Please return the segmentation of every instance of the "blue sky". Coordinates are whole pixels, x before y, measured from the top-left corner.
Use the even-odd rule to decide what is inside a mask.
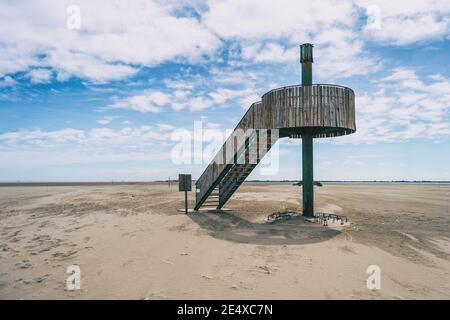
[[[178,165],[173,159],[174,133],[185,130],[186,135],[192,135],[195,123],[201,122],[206,137],[214,132],[224,133],[234,127],[250,105],[272,88],[300,83],[298,44],[306,42],[315,43],[313,77],[315,83],[334,83],[351,87],[356,93],[357,133],[343,137],[315,140],[315,177],[322,180],[450,180],[450,69],[450,3],[446,1],[276,1],[125,1],[16,1],[0,0],[0,181],[39,181],[152,180],[174,178],[180,173],[191,172],[196,179],[209,161],[206,155],[203,163]],[[279,142],[279,170],[269,177],[256,170],[249,179],[300,179],[301,141],[284,139]]]

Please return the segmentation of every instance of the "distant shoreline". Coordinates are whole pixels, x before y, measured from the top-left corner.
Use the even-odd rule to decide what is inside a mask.
[[[170,182],[161,180],[159,181],[108,181],[110,182],[101,181],[82,182],[84,181],[65,182],[0,182],[0,187],[5,187],[20,186],[25,187],[30,186],[82,186],[97,185],[101,186],[110,185],[144,185],[167,184]],[[429,180],[419,181],[398,181],[368,180],[355,181],[351,180],[346,181],[344,180],[321,180],[319,181],[325,184],[450,184],[450,181],[433,181]],[[249,181],[245,181],[246,184],[257,184],[261,183],[268,184],[292,184],[298,182],[298,180],[251,180]],[[170,183],[174,186],[178,185],[178,180],[171,180]]]

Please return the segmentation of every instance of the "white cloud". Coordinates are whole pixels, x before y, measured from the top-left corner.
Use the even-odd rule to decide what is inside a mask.
[[[187,100],[178,105],[178,107],[182,106],[183,110],[185,108],[189,108],[189,110],[194,111],[200,111],[208,108],[212,106],[212,100],[202,97],[194,97],[192,98]]]
[[[187,81],[179,80],[178,81],[167,79],[164,81],[167,87],[173,89],[182,90],[186,90],[186,91],[194,89],[194,88],[193,84]]]
[[[49,67],[58,71],[58,79],[65,79],[71,76],[75,76],[98,82],[120,79],[134,74],[137,66],[152,66],[165,61],[179,58],[191,61],[201,58],[203,54],[213,52],[218,46],[218,39],[194,18],[178,17],[171,14],[174,4],[166,5],[162,2],[139,0],[124,2],[78,0],[75,4],[81,8],[81,30],[71,30],[66,27],[67,14],[66,9],[73,1],[29,0],[5,2],[0,3],[0,18],[2,25],[0,32],[0,76],[21,71],[25,71],[33,67]]]
[[[364,50],[364,42],[358,31],[358,16],[357,7],[350,1],[291,1],[285,0],[280,2],[266,1],[245,1],[230,0],[221,2],[210,2],[210,11],[205,13],[205,23],[223,37],[234,39],[240,43],[242,48],[242,58],[246,61],[253,63],[280,63],[292,65],[298,62],[299,56],[298,43],[311,42],[316,45],[317,74],[319,78],[328,79],[336,77],[345,77],[372,72],[378,70],[379,64],[377,59]]]
[[[0,79],[0,87],[9,87],[14,86],[17,82],[17,81],[13,79],[13,78],[9,76],[6,76],[2,79]]]
[[[221,87],[212,91],[209,86],[204,88],[195,94],[189,90],[177,90],[173,91],[169,90],[159,91],[145,90],[133,96],[119,99],[107,106],[99,110],[127,109],[145,113],[150,112],[162,112],[164,107],[169,107],[176,111],[185,110],[196,112],[217,106],[221,108],[227,107],[230,101],[236,102],[245,109],[249,107],[253,102],[260,101],[261,97],[255,93],[255,90],[251,88],[237,89]]]
[[[249,94],[241,96],[238,100],[238,102],[242,108],[247,109],[254,103],[257,102],[261,101],[261,96],[255,93],[251,93],[253,94]]]
[[[429,76],[430,79],[438,81],[443,80],[444,80],[444,78],[441,74],[437,73],[439,74],[434,74]]]
[[[320,28],[326,28],[336,24],[349,26],[354,22],[355,16],[351,2],[347,1],[336,1],[332,0],[318,1],[297,0],[293,1],[287,0],[272,1],[268,0],[251,0],[247,1],[233,0],[228,0],[224,1],[209,1],[209,11],[204,14],[204,18],[205,24],[224,38],[252,39],[277,38],[284,37],[293,38],[297,41],[305,37],[310,32],[314,32]]]
[[[450,19],[446,18],[441,19],[431,15],[425,15],[415,18],[403,17],[387,18],[382,21],[381,29],[371,30],[370,35],[380,41],[393,43],[399,45],[404,45],[418,42],[419,41],[438,38],[443,38],[450,33],[448,32]]]
[[[377,6],[379,13],[380,24],[379,28],[372,28],[366,25],[364,30],[369,40],[374,40],[396,45],[406,45],[426,40],[436,40],[443,39],[450,34],[449,30],[450,22],[450,5],[448,1],[444,0],[411,0],[406,4],[401,1],[377,0],[356,0],[356,4],[363,8],[370,6]]]
[[[318,44],[315,50],[315,69],[319,78],[324,79],[328,79],[338,77],[350,77],[356,75],[364,75],[378,70],[380,66],[378,59],[372,56],[364,50],[364,43],[355,32],[350,29],[336,28],[322,29],[314,37],[313,42]]]
[[[443,77],[431,83],[426,83],[421,80],[414,69],[398,68],[392,70],[390,75],[381,79],[378,83],[379,90],[371,93],[361,94],[356,93],[357,133],[336,140],[337,143],[354,142],[363,142],[368,143],[392,141],[405,141],[416,138],[429,139],[440,139],[450,136],[450,80]]]
[[[171,139],[172,134],[179,128],[169,123],[157,123],[152,125],[145,125],[138,127],[123,127],[119,129],[103,128],[95,128],[88,130],[82,130],[70,128],[52,131],[37,130],[25,130],[13,131],[0,134],[0,167],[11,166],[18,168],[25,168],[58,165],[69,166],[73,164],[102,164],[101,171],[104,167],[104,163],[111,162],[121,163],[126,162],[147,162],[151,167],[151,162],[162,160],[173,169],[173,164],[169,161],[171,156],[171,148],[179,142]],[[226,133],[219,124],[210,122],[203,118],[203,136],[208,142],[219,133]],[[195,138],[191,129],[186,131],[191,137]],[[136,168],[134,164],[129,167]]]
[[[139,69],[120,63],[106,62],[100,59],[84,53],[79,53],[60,51],[50,51],[48,56],[43,63],[52,66],[57,72],[57,79],[60,81],[64,81],[73,76],[93,81],[91,82],[102,83],[114,80],[119,80],[134,75]]]
[[[171,96],[163,92],[157,91],[151,92],[145,92],[141,94],[121,99],[106,107],[106,109],[129,109],[145,113],[148,112],[160,112],[163,106],[167,105],[171,100]]]
[[[341,78],[350,77],[356,75],[364,75],[378,70],[381,67],[379,59],[373,56],[364,50],[364,42],[359,38],[357,34],[350,29],[336,28],[330,28],[319,31],[311,38],[311,42],[316,44],[314,50],[315,73],[319,79],[326,79],[326,81],[337,77]],[[291,43],[285,44],[270,42],[268,43],[259,42],[247,45],[242,48],[242,58],[246,61],[253,63],[276,63],[291,67],[299,63],[299,46]]]
[[[84,150],[75,150],[77,151],[69,150],[60,151],[46,150],[21,150],[17,151],[13,150],[7,151],[3,151],[0,155],[0,166],[6,166],[23,167],[27,168],[31,166],[33,167],[59,165],[64,166],[75,164],[95,164],[109,162],[145,161],[148,162],[170,159],[170,154],[162,152],[146,152],[144,151],[130,152]],[[28,159],[33,159],[32,164]],[[117,177],[113,173],[111,177]],[[103,168],[97,169],[95,170],[103,170]]]
[[[253,94],[253,90],[251,89],[247,89],[237,90],[225,88],[218,88],[218,89],[208,94],[213,99],[216,104],[222,105],[226,102],[231,99],[240,98],[244,98]],[[247,106],[242,106],[248,109],[249,105],[248,104]]]
[[[39,149],[49,149],[58,148],[62,146],[77,146],[87,149],[92,148],[98,150],[103,148],[107,149],[115,145],[121,145],[129,147],[139,147],[152,145],[157,141],[161,142],[170,141],[169,136],[171,131],[175,129],[172,125],[166,124],[156,124],[151,126],[147,125],[134,128],[130,127],[126,127],[116,130],[108,128],[93,128],[89,130],[82,130],[70,128],[52,131],[32,130],[23,130],[7,132],[0,134],[0,148],[17,150],[26,147],[39,147]]]
[[[114,119],[119,118],[115,116],[106,116],[100,119],[97,119],[96,122],[102,125],[106,125],[111,123]]]
[[[237,70],[233,68],[219,68],[213,67],[210,71],[213,81],[221,85],[245,85],[251,83],[255,83],[259,78],[260,74],[257,73],[256,70]]]
[[[288,49],[283,48],[280,44],[274,43],[269,43],[264,45],[260,43],[244,47],[242,50],[242,55],[244,59],[251,60],[256,63],[265,62],[287,62],[294,63],[298,57],[298,50],[297,46],[292,48]]]
[[[84,131],[70,128],[56,131],[27,130],[23,130],[12,132],[8,132],[0,134],[0,142],[7,144],[13,144],[23,142],[35,143],[40,144],[46,141],[51,141],[55,143],[65,143],[73,141],[80,141],[84,139],[85,135]]]
[[[106,82],[134,76],[142,67],[151,67],[167,61],[198,62],[203,60],[205,54],[221,62],[220,48],[229,47],[229,65],[235,65],[243,61],[254,63],[291,63],[298,60],[297,45],[303,42],[314,42],[317,47],[317,61],[321,62],[317,70],[319,77],[347,77],[376,70],[379,60],[365,51],[365,42],[370,41],[380,41],[387,44],[402,45],[425,40],[439,40],[449,36],[450,4],[444,0],[411,0],[407,4],[383,0],[363,0],[347,1],[329,0],[319,1],[297,0],[282,0],[275,2],[268,0],[231,0],[202,2],[142,0],[122,2],[78,0],[75,4],[81,8],[81,30],[70,30],[65,26],[68,16],[66,9],[73,1],[29,0],[0,3],[0,18],[2,25],[0,32],[0,77],[20,72],[49,69],[54,70],[57,81],[64,81],[73,76],[96,82]],[[377,29],[364,27],[365,9],[370,5],[380,7],[381,27]]]
[[[107,119],[98,119],[96,122],[102,125],[106,125],[110,123],[111,121]]]
[[[32,83],[35,84],[47,83],[51,82],[52,75],[52,71],[48,69],[34,69],[26,73],[25,77],[29,78]]]
[[[376,71],[380,68],[380,59],[365,50],[365,42],[376,41],[396,45],[409,44],[425,40],[440,40],[449,35],[450,6],[448,1],[436,0],[425,1],[421,0],[413,0],[406,5],[402,2],[362,0],[348,1],[294,1],[284,0],[275,2],[255,0],[251,1],[228,0],[219,2],[213,1],[209,3],[210,10],[204,13],[204,23],[225,39],[233,39],[242,45],[242,58],[255,63],[291,63],[298,60],[298,51],[297,44],[310,41],[316,45],[317,74],[319,78],[350,77],[354,75],[363,75]],[[367,18],[365,10],[371,5],[380,9],[381,24],[379,30],[360,23]]]

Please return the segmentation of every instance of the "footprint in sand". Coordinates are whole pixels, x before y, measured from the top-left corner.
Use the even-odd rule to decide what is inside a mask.
[[[14,265],[21,269],[27,269],[32,267],[32,265],[30,261],[28,260],[24,260],[21,262],[19,262]]]
[[[47,275],[40,276],[33,279],[33,281],[37,283],[41,283],[45,281],[49,275],[50,274],[45,274]]]
[[[7,239],[13,239],[17,237],[17,235],[22,231],[20,230],[17,231],[8,236]]]
[[[272,267],[268,265],[257,265],[259,266],[255,266],[253,269],[249,269],[249,271],[253,273],[253,272],[257,272],[265,274],[271,274],[275,273],[278,269],[274,267]]]
[[[245,283],[241,281],[238,282],[240,283],[236,285],[236,284],[231,286],[230,288],[236,290],[244,289],[245,290],[253,290],[254,288],[248,284]]]
[[[63,252],[59,252],[59,251],[52,254],[52,257],[62,259],[60,260],[66,259],[74,255],[79,252],[76,250],[71,250],[73,251]]]

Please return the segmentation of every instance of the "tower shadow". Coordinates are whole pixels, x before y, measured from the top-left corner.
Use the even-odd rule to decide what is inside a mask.
[[[240,218],[231,211],[227,212],[220,210],[210,210],[208,211],[196,212],[188,214],[189,218],[203,229],[208,230],[211,236],[218,239],[241,243],[265,245],[297,245],[317,243],[326,241],[340,234],[340,231],[317,224],[306,221],[301,217],[297,217],[272,223],[256,223]]]

